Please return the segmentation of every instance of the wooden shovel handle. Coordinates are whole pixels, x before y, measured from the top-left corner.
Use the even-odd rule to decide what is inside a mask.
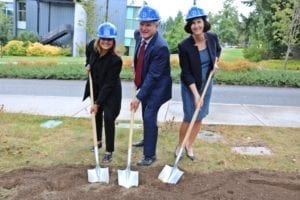
[[[98,143],[97,145],[97,139],[96,124],[95,114],[94,112],[90,113],[92,114],[92,121],[93,137],[94,147],[97,147]],[[91,72],[89,70],[89,84],[90,92],[91,106],[95,105],[94,104],[94,99],[93,84]]]
[[[188,139],[190,135],[195,122],[198,115],[200,111],[202,106],[198,105],[197,106],[195,110],[191,121],[189,125],[185,136],[183,141],[181,145],[181,148],[184,148]],[[212,72],[214,71],[211,71],[207,80],[203,91],[200,98],[201,100],[201,101],[199,101],[199,105],[202,102],[203,102],[207,89],[214,73]]]

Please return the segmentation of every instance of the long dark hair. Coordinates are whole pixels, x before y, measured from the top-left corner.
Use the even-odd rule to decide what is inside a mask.
[[[200,18],[202,18],[204,22],[204,28],[203,32],[206,32],[210,30],[211,28],[211,24],[207,21],[207,17],[202,16],[202,17],[193,18],[188,20],[186,23],[184,27],[184,29],[187,33],[192,34],[191,27],[193,20]]]

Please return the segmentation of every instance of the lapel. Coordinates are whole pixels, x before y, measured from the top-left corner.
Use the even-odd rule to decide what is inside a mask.
[[[191,54],[191,59],[194,64],[195,62],[195,66],[201,66],[201,62],[199,52],[197,47],[195,46],[195,42],[192,36],[190,36],[189,40],[191,48],[190,50]]]
[[[146,52],[145,50],[144,63],[144,67],[148,65],[146,64],[145,63],[145,62],[148,63],[149,57],[150,52],[151,52],[155,45],[156,40],[158,36],[158,32],[155,33],[155,34],[147,45]]]
[[[207,48],[209,53],[210,59],[213,63],[214,62],[212,57],[214,54],[213,53],[213,49],[212,45],[214,44],[211,37],[210,38],[208,33],[205,33],[205,37],[207,40]]]
[[[138,38],[140,39],[136,41],[137,43],[136,47],[135,48],[134,59],[134,63],[136,66],[138,52],[141,42],[141,38]]]

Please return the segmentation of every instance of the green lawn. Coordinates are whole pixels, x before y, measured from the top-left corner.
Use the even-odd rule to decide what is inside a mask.
[[[231,61],[243,60],[244,59],[243,54],[243,49],[235,48],[223,48],[222,51],[221,58],[222,60],[230,62]]]
[[[90,119],[83,118],[55,117],[64,123],[54,128],[41,128],[40,124],[54,117],[20,114],[16,114],[0,112],[0,117],[1,121],[0,128],[0,171],[6,171],[24,167],[43,167],[59,165],[79,165],[77,164],[89,165],[94,164],[94,155],[88,150],[92,144],[92,132]],[[194,150],[197,160],[191,163],[188,158],[184,157],[180,162],[180,167],[191,172],[207,172],[230,169],[237,170],[253,168],[286,171],[300,171],[300,166],[299,147],[300,139],[299,128],[281,128],[258,126],[247,126],[205,125],[203,129],[209,131],[217,132],[225,138],[222,142],[210,143],[197,139],[194,145]],[[178,137],[179,124],[175,122],[170,121],[159,125],[159,135],[157,149],[158,165],[162,166],[174,163],[174,150]],[[117,128],[116,133],[116,144],[112,166],[125,166],[127,159],[128,137],[129,130],[126,128]],[[274,153],[270,156],[248,156],[236,154],[231,152],[231,147],[246,144],[264,144]],[[142,156],[142,150],[134,148],[132,154],[132,162],[135,164]],[[134,141],[141,138],[142,129],[134,129]],[[103,150],[101,149],[101,154],[100,159],[102,158]]]

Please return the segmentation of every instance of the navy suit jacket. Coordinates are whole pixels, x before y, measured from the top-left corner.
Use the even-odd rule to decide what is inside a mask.
[[[182,71],[181,72],[181,81],[188,86],[194,82],[199,90],[201,87],[202,80],[201,63],[199,52],[197,46],[195,46],[195,42],[192,36],[189,36],[189,37],[185,39],[178,45],[179,57],[180,66]],[[221,46],[220,46],[218,38],[216,34],[212,32],[206,32],[205,35],[208,52],[211,60],[209,71],[213,69],[215,62],[216,58],[219,58],[221,53]]]
[[[157,32],[150,41],[146,48],[143,63],[142,75],[141,79],[142,82],[136,97],[143,103],[154,106],[159,106],[171,99],[172,87],[172,82],[170,70],[170,55],[167,43],[158,32]],[[138,31],[135,32],[136,46],[134,60],[134,66],[136,66],[137,60],[137,56],[140,44],[142,39],[140,36]]]

